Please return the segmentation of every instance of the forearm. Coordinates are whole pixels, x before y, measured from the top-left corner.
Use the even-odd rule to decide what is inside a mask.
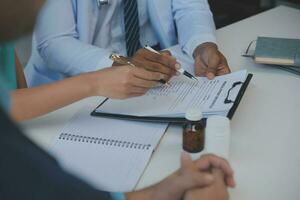
[[[92,74],[88,73],[80,76],[74,77],[61,81],[51,84],[40,86],[40,87],[24,89],[19,89],[12,92],[12,107],[11,112],[12,116],[15,120],[20,121],[31,119],[37,117],[55,110],[82,99],[86,97],[92,96],[91,79]]]
[[[125,194],[127,200],[141,200],[139,199],[146,200],[153,200],[151,199],[160,200],[171,199],[175,200],[180,198],[180,196],[182,196],[185,189],[181,183],[178,178],[179,176],[178,171],[177,171],[165,179],[158,183],[147,188],[138,191],[130,192]]]
[[[210,10],[209,5],[206,0],[189,0],[189,4],[184,1],[175,0],[173,3],[174,18],[178,29],[178,33],[179,43],[183,49],[188,55],[192,56],[193,53],[196,47],[201,44],[207,42],[211,42],[216,43],[215,29],[215,25],[214,23],[212,14]],[[186,31],[187,27],[190,31]]]

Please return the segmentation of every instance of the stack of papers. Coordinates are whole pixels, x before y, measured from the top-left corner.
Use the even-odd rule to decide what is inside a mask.
[[[163,86],[151,89],[146,93],[146,95],[125,100],[117,100],[109,99],[102,105],[95,110],[96,113],[103,113],[119,115],[125,115],[141,117],[183,117],[189,108],[202,109],[204,117],[208,117],[212,115],[218,115],[227,116],[237,97],[242,86],[248,75],[246,70],[239,71],[229,74],[223,76],[219,76],[212,80],[202,77],[197,78],[198,81],[187,78],[184,76],[180,76],[172,78],[168,85]]]

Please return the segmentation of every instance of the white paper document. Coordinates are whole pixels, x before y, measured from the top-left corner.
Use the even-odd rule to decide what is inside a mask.
[[[147,165],[153,152],[167,128],[167,124],[159,124],[136,122],[92,117],[87,114],[78,113],[73,118],[66,126],[57,137],[51,149],[52,153],[66,170],[86,181],[96,188],[106,191],[117,192],[130,191],[134,189]]]
[[[127,115],[142,117],[183,117],[185,112],[190,108],[201,108],[205,117],[212,115],[221,115],[226,116],[233,105],[236,98],[243,84],[247,77],[247,70],[244,70],[221,76],[219,76],[212,80],[202,77],[197,78],[198,81],[190,79],[184,76],[173,77],[169,83],[169,85],[165,85],[155,88],[149,90],[144,96],[132,98],[127,100],[115,100],[109,99],[102,105],[96,109],[96,112],[103,113]]]

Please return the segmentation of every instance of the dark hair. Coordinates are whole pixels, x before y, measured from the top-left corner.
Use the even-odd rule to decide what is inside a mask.
[[[0,3],[0,42],[8,41],[16,39],[21,36],[30,32],[32,32],[38,13],[40,9],[43,4],[44,0],[1,0]]]

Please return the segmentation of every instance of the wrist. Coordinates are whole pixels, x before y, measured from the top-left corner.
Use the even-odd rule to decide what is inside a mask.
[[[82,74],[83,78],[82,83],[87,85],[87,89],[86,89],[88,98],[89,97],[94,96],[100,96],[100,86],[102,86],[101,81],[102,80],[101,75],[102,75],[101,71],[97,71],[95,72],[90,72],[83,75]]]
[[[159,183],[153,186],[153,192],[152,199],[156,199],[161,200],[170,199],[174,200],[181,199],[185,191],[185,190],[182,179],[180,179],[180,176],[179,171],[177,171]]]
[[[216,44],[212,42],[207,42],[203,43],[196,47],[195,51],[194,49],[193,57],[195,58],[196,56],[201,54],[208,49],[211,49],[218,50],[218,48],[217,44]]]
[[[125,196],[126,200],[151,200],[152,194],[153,187],[150,187],[142,190],[131,192],[125,193]]]
[[[182,199],[183,195],[184,195],[185,191],[184,185],[181,184],[182,180],[179,179],[179,172],[177,171],[162,181],[152,186],[145,189],[139,191],[131,192],[125,194],[127,200],[141,200],[139,199],[146,200],[154,200],[152,199],[159,200],[164,200],[171,199],[173,200]]]

